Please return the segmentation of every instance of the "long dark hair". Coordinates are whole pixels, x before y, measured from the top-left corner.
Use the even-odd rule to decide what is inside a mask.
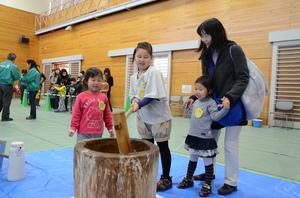
[[[107,73],[106,78],[109,79],[107,78],[111,77],[111,73],[109,68],[105,68],[104,70],[104,74]]]
[[[35,61],[31,59],[29,59],[25,62],[28,62],[26,63],[30,65],[30,68],[28,69],[36,68],[38,71],[37,66],[37,65]]]
[[[88,90],[88,82],[89,78],[92,78],[99,75],[102,77],[103,75],[102,71],[99,69],[95,67],[93,67],[89,68],[85,73],[85,76],[83,80],[83,90],[86,90],[84,91]]]
[[[220,21],[218,19],[214,18],[210,18],[201,23],[197,30],[197,32],[200,37],[204,34],[206,34],[210,35],[212,40],[210,45],[208,49],[201,39],[200,40],[200,45],[198,49],[197,48],[197,52],[201,52],[201,55],[199,59],[206,58],[211,55],[213,49],[214,50],[220,50],[224,44],[228,42],[226,31],[224,27]]]

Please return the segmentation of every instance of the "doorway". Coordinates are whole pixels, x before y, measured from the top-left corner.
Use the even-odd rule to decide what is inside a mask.
[[[66,69],[70,77],[74,77],[76,78],[81,70],[81,62],[83,59],[83,55],[73,55],[75,56],[70,56],[54,58],[50,59],[43,59],[42,62],[44,66],[43,71],[46,77],[46,81],[45,81],[43,89],[42,88],[43,93],[47,92],[49,89],[50,85],[50,81],[49,77],[52,71],[52,69],[58,68],[61,69]]]

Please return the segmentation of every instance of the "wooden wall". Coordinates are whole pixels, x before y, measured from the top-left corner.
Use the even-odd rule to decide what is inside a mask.
[[[83,23],[73,26],[72,31],[59,30],[44,34],[39,36],[37,57],[39,61],[45,59],[80,54],[84,54],[83,66],[83,70],[93,66],[99,67],[102,71],[105,67],[109,67],[115,80],[115,84],[112,90],[112,105],[115,107],[123,108],[124,101],[125,65],[125,57],[108,57],[108,51],[112,50],[135,47],[139,41],[147,41],[154,45],[176,42],[195,40],[199,39],[196,30],[200,23],[208,18],[215,17],[219,19],[223,24],[227,31],[229,39],[236,41],[242,47],[246,54],[263,72],[269,86],[270,82],[272,50],[272,44],[268,42],[268,33],[270,32],[293,29],[299,28],[300,20],[300,1],[296,0],[281,0],[277,1],[269,0],[249,0],[245,1],[227,0],[180,0],[174,1],[167,0],[154,3],[127,11],[121,12]],[[198,54],[193,50],[172,52],[172,61],[171,94],[178,94],[183,95],[181,92],[181,85],[193,84],[194,80],[201,75],[201,65],[198,61]],[[7,28],[14,32],[14,26],[24,26],[21,18],[17,24],[9,23],[12,20],[8,16],[5,21],[8,20]],[[266,98],[264,110],[261,117],[266,125],[268,113],[269,98]],[[17,17],[22,18],[24,14],[22,11],[6,8],[12,11]],[[4,36],[11,36],[0,32],[0,41],[5,40]],[[26,21],[35,20],[30,16],[26,16]],[[18,48],[17,40],[14,49]],[[33,32],[33,29],[27,31]],[[33,49],[31,53],[35,53]]]
[[[26,60],[31,59],[38,61],[40,60],[38,51],[39,49],[39,41],[38,36],[35,36],[34,31],[34,18],[35,14],[20,10],[1,5],[0,6],[0,20],[1,18],[0,25],[0,62],[6,61],[8,53],[12,52],[16,54],[17,58],[15,64],[19,66],[20,70],[27,69]],[[31,40],[29,44],[21,43],[19,42],[19,38],[23,35]],[[39,62],[36,63],[40,64]]]

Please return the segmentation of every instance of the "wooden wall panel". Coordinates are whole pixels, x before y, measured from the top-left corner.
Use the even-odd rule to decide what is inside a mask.
[[[170,93],[173,95],[190,95],[188,94],[183,94],[182,91],[182,85],[192,85],[192,94],[194,91],[194,81],[200,76],[201,76],[202,71],[201,70],[201,64],[198,60],[199,54],[194,51],[196,50],[188,50],[184,51],[177,51],[172,53],[172,65],[171,74],[172,72],[171,81],[171,88]]]
[[[84,71],[91,66],[96,66],[102,69],[109,67],[115,80],[115,84],[112,90],[112,106],[123,108],[124,101],[125,65],[125,57],[108,57],[108,51],[112,50],[135,47],[139,41],[148,41],[154,45],[176,42],[195,40],[199,39],[196,30],[200,23],[208,18],[215,17],[220,19],[227,31],[229,39],[236,41],[243,49],[248,57],[259,66],[265,75],[267,80],[268,85],[270,85],[271,62],[272,56],[272,44],[268,42],[268,36],[269,32],[293,29],[299,28],[300,20],[300,1],[290,0],[283,1],[263,0],[242,1],[230,0],[217,1],[205,0],[181,0],[179,1],[160,1],[143,6],[127,11],[117,13],[86,22],[73,26],[73,30],[68,32],[63,29],[55,31],[39,36],[39,60],[50,58],[80,54],[84,54],[84,59],[82,63]],[[172,63],[171,94],[181,94],[181,85],[189,84],[193,85],[194,81],[201,73],[201,65],[198,61],[199,54],[195,53],[194,50],[172,52]],[[15,25],[15,22],[11,23],[11,17],[7,17],[0,23],[9,29]],[[269,98],[266,98],[265,106],[261,118],[266,121],[268,117],[268,110]],[[9,38],[11,34],[0,32],[0,41],[4,40],[2,34]],[[25,13],[18,10],[10,9],[11,12],[18,13]],[[5,46],[10,46],[7,42]]]
[[[34,20],[35,14],[16,9],[1,5],[0,6],[0,40],[0,62],[6,61],[8,53],[12,52],[16,54],[17,58],[15,64],[19,67],[20,71],[23,69],[27,69],[26,60],[31,59],[35,59],[39,65],[38,49],[39,43],[38,37],[34,35]],[[19,41],[20,36],[24,35],[31,40],[29,44],[21,43]]]

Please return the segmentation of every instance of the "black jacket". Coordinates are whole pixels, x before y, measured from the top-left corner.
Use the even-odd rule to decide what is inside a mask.
[[[245,55],[241,47],[237,45],[233,42],[229,42],[224,46],[223,50],[219,52],[215,67],[214,84],[214,90],[216,94],[222,97],[225,96],[230,100],[230,104],[233,104],[237,99],[241,97],[248,84],[249,78],[249,72],[246,60]],[[209,60],[202,60],[202,75],[209,75]],[[232,46],[231,51],[233,59],[231,58],[229,50],[230,46]]]
[[[215,65],[214,78],[214,92],[221,97],[225,96],[230,100],[230,104],[233,104],[237,99],[241,97],[248,84],[249,78],[249,72],[244,52],[243,52],[242,48],[232,41],[231,41],[224,45],[223,49],[219,51],[218,57]],[[201,58],[202,64],[202,75],[209,75],[209,67],[210,58]],[[214,129],[223,128],[219,125],[218,127],[216,123],[213,123],[212,127]],[[244,114],[244,119],[240,125],[246,125],[247,123],[246,117]],[[233,59],[231,58],[229,49],[232,45],[231,51]]]

